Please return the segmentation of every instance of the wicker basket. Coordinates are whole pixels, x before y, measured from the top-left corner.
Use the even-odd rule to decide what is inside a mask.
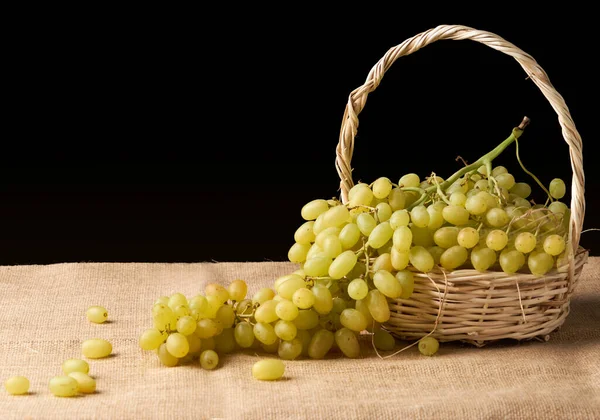
[[[482,273],[472,269],[463,269],[444,273],[438,268],[427,274],[415,272],[415,288],[411,299],[390,299],[391,319],[383,326],[400,339],[412,340],[431,335],[441,341],[463,341],[479,346],[500,339],[514,339],[521,340],[535,338],[547,341],[550,333],[562,325],[569,313],[569,300],[589,253],[579,246],[585,208],[581,140],[564,100],[551,84],[545,72],[531,56],[495,34],[463,26],[442,25],[419,34],[390,49],[371,70],[364,85],[351,92],[344,114],[337,148],[336,168],[340,177],[341,201],[346,204],[349,191],[353,184],[350,166],[358,123],[358,115],[364,108],[368,94],[376,89],[385,73],[396,60],[438,40],[458,40],[469,39],[479,42],[513,57],[542,92],[557,113],[563,136],[569,147],[573,174],[571,190],[572,194],[569,233],[570,242],[568,264],[541,277],[525,273],[507,274],[500,271],[489,271]]]

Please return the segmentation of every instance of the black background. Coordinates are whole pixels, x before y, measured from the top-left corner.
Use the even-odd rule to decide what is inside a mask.
[[[81,261],[133,261],[164,262],[285,260],[296,228],[301,224],[300,208],[311,199],[339,196],[339,180],[334,164],[341,119],[350,92],[363,84],[371,67],[391,48],[408,38],[440,24],[462,24],[498,34],[535,57],[567,103],[583,140],[587,211],[584,228],[600,227],[599,172],[594,148],[596,139],[595,40],[592,27],[581,22],[589,13],[550,17],[517,15],[491,20],[458,14],[435,16],[359,8],[325,17],[320,10],[239,9],[231,4],[231,11],[157,11],[153,13],[73,12],[48,21],[41,10],[18,17],[18,30],[10,33],[4,58],[6,104],[0,172],[0,265]],[[532,120],[520,143],[523,162],[546,184],[556,176],[571,184],[569,152],[553,109],[517,63],[508,56],[472,41],[441,41],[396,62],[370,97],[360,119],[353,160],[354,180],[371,182],[381,175],[396,181],[405,173],[450,175],[461,166],[458,155],[471,162],[505,139],[526,114]],[[513,145],[497,160],[524,182],[528,176],[518,168]],[[599,232],[584,233],[580,244],[600,256]]]

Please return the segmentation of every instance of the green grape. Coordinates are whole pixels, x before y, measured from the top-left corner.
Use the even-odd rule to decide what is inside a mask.
[[[182,316],[177,322],[177,331],[182,334],[186,336],[194,333],[196,329],[197,325],[196,321],[190,316]],[[162,335],[160,337],[156,337],[155,332],[161,333],[154,329],[155,330],[151,330],[147,330],[147,332],[152,332],[152,337],[145,337],[146,339],[150,338],[154,338],[157,345],[153,348],[146,348],[146,350],[151,350],[156,348],[163,342]],[[141,337],[140,340],[141,343]]]
[[[468,227],[461,229],[457,236],[458,245],[469,249],[475,247],[479,242],[479,232],[475,229],[471,227]]]
[[[375,347],[380,350],[387,351],[393,350],[395,348],[396,342],[393,336],[388,332],[379,328],[375,330],[373,338]]]
[[[459,267],[465,263],[468,257],[468,253],[467,249],[459,245],[457,245],[447,249],[441,256],[440,259],[440,263],[445,269],[449,270],[453,270]]]
[[[383,202],[376,205],[376,213],[378,221],[381,222],[389,221],[390,218],[393,212],[391,207],[387,202]]]
[[[351,281],[348,286],[348,294],[352,299],[356,300],[360,300],[365,298],[368,292],[368,284],[362,279],[358,278]]]
[[[533,251],[528,257],[528,267],[531,273],[537,276],[541,276],[545,274],[553,268],[554,264],[554,258],[550,255],[545,252],[539,252]]]
[[[439,229],[445,222],[442,209],[434,206],[428,206],[427,210],[430,216],[428,225],[427,227],[432,231]]]
[[[420,205],[415,207],[411,210],[410,215],[411,219],[414,225],[418,227],[424,228],[428,226],[430,219],[429,211],[428,213],[426,206]]]
[[[276,334],[272,325],[268,323],[258,322],[253,326],[253,331],[256,339],[260,341],[261,343],[269,345],[274,343],[278,338]]]
[[[562,236],[555,234],[546,237],[543,243],[543,248],[545,252],[552,256],[556,256],[560,254],[564,251],[565,247],[565,242]]]
[[[507,214],[504,209],[498,208],[490,208],[485,215],[485,220],[490,226],[495,227],[502,227],[506,225],[510,220]]]
[[[356,358],[360,356],[360,344],[356,335],[353,331],[347,328],[341,328],[335,332],[334,337],[335,342],[337,346],[344,355],[349,358]]]
[[[355,309],[361,312],[367,321],[368,326],[372,325],[374,321],[367,304],[368,302],[367,296],[366,298],[359,300],[355,301]]]
[[[276,312],[276,306],[280,303],[275,300],[269,300],[260,305],[256,310],[254,316],[257,322],[262,323],[266,323],[268,324],[277,321],[279,318]]]
[[[303,244],[309,244],[315,241],[315,235],[313,229],[315,221],[307,221],[300,226],[294,233],[294,239],[296,243]]]
[[[484,179],[482,179],[475,182],[474,189],[477,190],[483,191],[487,191],[489,187],[489,183],[488,180]]]
[[[166,335],[163,335],[161,332],[154,328],[146,330],[142,333],[139,339],[139,343],[140,347],[144,350],[154,350],[158,348],[166,339]],[[65,371],[65,374],[71,373],[66,371]],[[64,371],[64,364],[63,369]]]
[[[550,203],[548,207],[548,210],[555,214],[565,214],[568,210],[568,206],[564,203],[559,201],[555,201],[551,203]]]
[[[7,379],[5,383],[5,387],[8,393],[12,395],[22,395],[27,394],[29,390],[30,384],[29,380],[23,376],[14,376]]]
[[[421,181],[418,175],[414,173],[410,173],[402,176],[397,184],[401,187],[419,187]]]
[[[440,263],[441,256],[445,251],[445,249],[436,245],[426,248],[433,258],[434,262],[434,266]]]
[[[169,335],[166,341],[166,347],[169,353],[178,358],[181,358],[187,355],[189,351],[189,344],[186,337],[180,333],[173,333]]]
[[[424,228],[418,227],[414,225],[411,225],[410,229],[412,233],[412,238],[413,245],[421,246],[426,247],[432,246],[434,243],[433,236],[434,232],[430,229],[426,227]]]
[[[448,249],[458,244],[458,235],[460,231],[459,227],[451,226],[439,228],[434,234],[433,237],[435,244],[442,248]]]
[[[300,340],[302,344],[302,348],[301,355],[304,356],[308,356],[308,348],[310,344],[310,342],[312,338],[312,334],[310,331],[306,330],[298,329],[296,339]]]
[[[349,217],[349,211],[347,207],[343,205],[337,205],[339,206],[332,207],[323,214],[324,220],[324,227],[340,226],[348,221]]]
[[[487,210],[498,207],[498,202],[496,198],[487,191],[481,191],[475,196],[479,197],[485,201]]]
[[[408,211],[404,209],[394,211],[390,217],[389,222],[393,230],[395,230],[401,226],[406,226],[409,224],[410,218]]]
[[[396,298],[400,296],[402,292],[402,288],[395,276],[388,271],[384,270],[379,270],[374,274],[373,278],[373,282],[376,288],[382,293],[386,296],[392,298]]]
[[[498,166],[492,169],[492,176],[495,178],[502,174],[506,173],[509,171],[503,166]]]
[[[325,314],[329,313],[332,309],[333,304],[332,300],[332,296],[330,291],[327,287],[316,285],[312,288],[313,295],[315,296],[315,300],[312,307],[318,314]]]
[[[316,277],[322,277],[328,275],[328,271],[330,264],[331,266],[332,259],[328,256],[324,254],[320,254],[313,257],[305,262],[303,267],[307,276]]]
[[[477,271],[484,272],[496,262],[497,255],[495,251],[489,248],[480,248],[478,249],[473,249],[471,253],[471,262],[473,266]]]
[[[173,312],[176,317],[177,320],[184,316],[188,316],[191,314],[191,310],[187,304],[183,304],[176,306]]]
[[[391,261],[391,257],[390,253],[385,253],[378,256],[373,263],[371,270],[374,272],[381,270],[393,271],[393,267]]]
[[[188,355],[195,355],[199,354],[200,351],[202,346],[202,339],[200,339],[197,335],[193,334],[186,336],[189,346],[189,350]]]
[[[81,349],[84,356],[90,359],[96,359],[103,358],[109,356],[112,352],[112,344],[104,339],[94,338],[96,339],[90,339],[83,341]]]
[[[274,327],[274,331],[277,336],[282,340],[288,341],[292,340],[296,337],[297,333],[297,326],[292,322],[290,321],[278,320]]]
[[[188,305],[188,303],[187,299],[183,294],[179,293],[175,293],[169,297],[169,299],[168,306],[174,311],[177,306],[182,305]]]
[[[372,190],[365,184],[357,184],[351,189],[352,195],[349,194],[349,200],[348,204],[350,207],[354,207],[362,205],[366,206],[370,205],[374,197]]]
[[[337,235],[330,235],[323,238],[322,245],[323,253],[331,259],[335,258],[342,253],[342,245],[340,240]]]
[[[108,314],[106,309],[101,306],[92,306],[87,309],[86,313],[87,319],[91,322],[99,324],[104,323],[107,319]]]
[[[285,366],[282,361],[275,359],[265,359],[257,362],[252,366],[252,374],[255,379],[260,380],[277,380],[281,378],[284,374]]]
[[[233,327],[236,317],[233,307],[229,305],[222,305],[217,311],[215,318],[216,321],[220,322],[223,328],[229,328]]]
[[[409,262],[409,254],[407,251],[403,252],[398,251],[396,248],[392,248],[390,255],[390,261],[392,266],[394,270],[404,270],[407,266]],[[387,271],[393,271],[392,269]]]
[[[72,372],[76,372],[89,373],[89,364],[85,361],[81,359],[67,359],[61,366],[64,373],[67,375]],[[153,350],[152,348],[147,350]]]
[[[531,194],[532,190],[529,184],[521,182],[520,182],[513,184],[513,187],[509,188],[509,191],[514,194],[524,199],[526,199]]]
[[[401,270],[396,273],[395,278],[399,283],[402,289],[402,293],[400,294],[399,298],[404,299],[408,299],[411,297],[414,290],[414,276],[412,272],[407,270]]]
[[[206,285],[205,290],[205,294],[210,303],[210,297],[212,296],[216,297],[220,304],[224,304],[230,298],[229,293],[227,289],[221,285],[217,283],[211,283]]]
[[[519,197],[516,197],[513,201],[515,207],[520,209],[522,208],[527,209],[531,208],[531,203],[527,200],[523,198]],[[519,215],[520,216],[524,213],[521,211]]]
[[[285,299],[291,300],[293,295],[297,290],[302,288],[306,288],[306,283],[304,279],[298,275],[292,274],[276,288],[278,294]],[[306,271],[306,265],[305,268]]]
[[[338,236],[343,249],[349,249],[355,246],[358,242],[360,238],[361,233],[356,223],[349,223],[343,227],[340,232]]]
[[[299,330],[309,330],[316,327],[319,322],[319,316],[315,310],[311,309],[304,310],[300,310],[297,318],[293,321],[296,326]]]
[[[334,260],[329,267],[328,272],[329,276],[333,279],[340,279],[349,273],[354,267],[357,261],[357,257],[355,253],[351,250],[347,250],[338,255]]]
[[[78,384],[78,392],[87,394],[94,393],[96,389],[96,381],[85,373],[81,372],[72,372],[67,375],[76,380]]]
[[[357,217],[356,222],[357,226],[362,234],[365,236],[369,236],[374,229],[377,225],[377,223],[373,217],[373,216],[367,213],[362,213]]]
[[[486,243],[487,247],[495,251],[499,251],[505,248],[508,242],[508,238],[507,234],[503,231],[498,229],[495,229],[488,233],[486,239]]]
[[[200,312],[202,312],[206,309],[208,305],[207,301],[205,297],[201,295],[198,295],[189,300],[189,306],[190,310],[194,310],[194,309]]]
[[[275,308],[275,312],[279,319],[286,321],[293,321],[298,315],[298,308],[293,302],[286,300],[277,303]]]
[[[379,177],[373,184],[372,191],[375,198],[382,199],[388,197],[393,187],[391,182],[388,178],[384,177]]]
[[[177,318],[170,307],[166,305],[162,304],[155,304],[152,309],[153,321],[155,328],[162,331],[167,330],[174,330],[176,327]]]
[[[308,252],[311,247],[311,244],[306,244],[294,243],[290,248],[288,252],[288,261],[295,263],[301,263],[305,261]]]
[[[467,223],[469,219],[470,215],[468,211],[463,207],[458,206],[454,205],[448,205],[442,210],[442,214],[445,220],[450,223],[454,225],[463,225]]]
[[[315,301],[315,297],[311,290],[306,288],[300,288],[294,292],[292,298],[292,302],[300,309],[308,309],[312,307]]]
[[[511,274],[516,272],[524,265],[525,261],[524,254],[516,250],[505,249],[505,250],[501,252],[499,259],[500,266],[505,273]]]
[[[434,266],[434,262],[433,258],[429,252],[425,248],[421,246],[415,246],[410,249],[409,258],[411,264],[418,270],[424,272],[429,272]]]
[[[301,210],[301,217],[305,220],[309,221],[314,220],[320,215],[329,209],[329,206],[326,200],[320,199],[315,200],[311,201],[303,206]]]
[[[324,245],[324,240],[329,236],[338,236],[342,230],[338,227],[334,226],[335,227],[329,227],[325,229],[322,230],[315,238],[315,243],[322,249]]]
[[[478,195],[473,195],[467,198],[465,203],[465,207],[468,212],[473,215],[479,215],[484,214],[487,210],[487,204],[485,199],[477,194]]]
[[[359,311],[351,308],[347,308],[342,311],[340,315],[340,323],[345,327],[353,331],[359,332],[365,330],[367,327],[367,320],[363,314]]]
[[[51,393],[55,396],[60,397],[72,397],[78,394],[79,390],[79,386],[77,380],[69,376],[54,376],[49,382],[49,389]]]
[[[515,186],[515,180],[513,175],[509,173],[502,173],[495,177],[497,183],[499,187],[508,189],[509,190]]]
[[[294,360],[300,356],[302,352],[302,342],[299,338],[295,338],[289,341],[281,340],[278,346],[278,354],[281,359],[288,360]]]
[[[367,306],[372,317],[376,322],[383,323],[388,321],[390,317],[390,310],[385,296],[378,290],[370,290],[366,298]]]
[[[392,238],[393,242],[393,246],[397,251],[404,252],[408,252],[411,246],[413,239],[413,234],[409,227],[405,226],[399,226],[394,232]]]
[[[535,249],[537,243],[535,235],[529,232],[523,232],[519,233],[515,239],[514,243],[516,250],[525,254],[530,252]]]
[[[201,319],[197,322],[197,326],[195,332],[195,333],[199,338],[204,339],[208,338],[213,337],[219,333],[221,329],[221,325],[216,321],[212,319],[204,318],[206,319]]]
[[[251,324],[247,322],[239,322],[234,329],[234,336],[235,340],[239,346],[243,348],[247,348],[251,347],[254,342],[254,335],[253,328]]]
[[[166,343],[162,343],[158,349],[157,353],[159,360],[164,366],[171,367],[177,366],[179,362],[179,359],[171,354],[167,349]]]
[[[226,354],[233,352],[236,348],[235,332],[233,328],[224,328],[222,332],[218,335],[214,337],[215,341],[215,348],[216,352]]]
[[[559,178],[554,178],[550,183],[549,187],[549,191],[551,196],[556,199],[560,199],[563,198],[566,193],[566,186],[563,180]]]
[[[437,352],[439,348],[439,344],[438,340],[433,337],[429,336],[423,338],[419,341],[418,346],[420,353],[426,356],[433,356]]]
[[[395,211],[400,210],[405,208],[406,204],[407,197],[405,193],[399,188],[393,188],[388,197],[388,203],[394,212]]]
[[[390,222],[383,222],[375,227],[371,232],[369,236],[367,244],[371,247],[375,249],[381,248],[383,246],[391,239],[394,232],[389,223]]]
[[[466,195],[462,192],[461,191],[457,191],[453,193],[452,193],[449,199],[451,205],[462,207],[465,207],[466,199],[467,199]]]
[[[217,367],[219,361],[219,357],[217,353],[213,350],[204,350],[200,355],[199,362],[202,368],[206,370],[211,370]]]
[[[335,341],[334,336],[332,332],[325,329],[319,329],[313,336],[310,342],[308,349],[308,356],[313,359],[320,359],[324,358],[326,354],[330,351]]]

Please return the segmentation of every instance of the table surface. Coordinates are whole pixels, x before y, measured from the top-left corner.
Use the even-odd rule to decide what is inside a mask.
[[[265,286],[270,287],[276,277],[293,271],[296,266],[287,262],[166,264],[150,263],[86,263],[0,267],[0,382],[14,375],[25,375],[31,382],[30,395],[10,396],[3,387],[0,391],[0,418],[122,419],[277,418],[319,419],[388,418],[479,418],[554,418],[583,419],[600,418],[600,257],[588,260],[571,301],[571,312],[562,328],[551,335],[550,341],[503,341],[479,348],[459,343],[444,343],[434,357],[421,356],[415,346],[391,358],[380,359],[365,342],[362,358],[348,359],[334,354],[324,360],[287,361],[284,379],[274,382],[262,382],[251,378],[252,363],[270,355],[248,351],[223,356],[219,367],[211,372],[194,365],[167,368],[160,365],[154,353],[143,351],[138,347],[138,335],[151,326],[151,305],[157,297],[177,292],[190,296],[199,293],[209,281],[227,284],[238,277],[247,280],[251,293]],[[97,379],[97,393],[73,398],[56,398],[48,391],[48,380],[61,372],[61,364],[65,359],[81,357],[81,341],[94,337],[105,338],[113,344],[114,354],[110,358],[90,361],[90,374]],[[86,321],[85,312],[90,305],[102,305],[108,309],[110,322],[99,325]]]

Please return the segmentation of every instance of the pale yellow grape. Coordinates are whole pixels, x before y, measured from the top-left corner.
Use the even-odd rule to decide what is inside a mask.
[[[14,395],[23,395],[28,393],[30,385],[28,378],[21,376],[14,376],[7,379],[4,384],[6,389],[9,394]]]
[[[79,386],[77,380],[69,376],[54,376],[49,382],[49,389],[51,393],[55,396],[60,397],[72,397],[78,394],[79,390]]]
[[[207,303],[207,307],[205,311],[204,310],[204,315],[209,318],[213,318],[215,317],[217,312],[222,305],[223,307],[222,295],[221,297],[216,295],[208,295],[207,297],[206,295]]]
[[[355,300],[359,300],[364,299],[367,295],[369,290],[367,283],[362,279],[358,278],[353,280],[348,284],[348,288],[347,290],[348,294],[351,298]]]
[[[543,251],[541,252],[532,252],[528,257],[527,264],[528,262],[528,267],[531,273],[537,276],[540,276],[545,274],[553,268],[554,264],[554,258],[550,255]]]
[[[510,220],[507,214],[504,209],[498,208],[491,208],[486,212],[485,216],[485,220],[490,226],[495,227],[502,227],[506,225]]]
[[[545,252],[552,256],[556,256],[560,254],[564,251],[565,247],[565,242],[562,236],[555,234],[546,237],[543,243],[543,247]]]
[[[349,306],[348,305],[344,299],[340,297],[334,297],[332,301],[333,303],[331,312],[339,314],[345,309]]]
[[[275,292],[272,289],[268,288],[261,288],[254,294],[253,299],[252,298],[253,303],[263,303],[264,301],[271,300],[275,296]]]
[[[392,248],[390,254],[390,261],[394,270],[403,270],[408,266],[409,262],[409,255],[408,251],[402,251],[404,252],[399,251],[395,248]]]
[[[379,222],[384,222],[389,220],[393,212],[391,207],[388,203],[384,202],[377,204],[376,209],[377,218]]]
[[[87,394],[96,392],[96,380],[91,377],[87,374],[82,372],[72,372],[67,375],[76,380],[78,384],[78,391],[82,393],[86,393]]]
[[[211,319],[200,319],[197,323],[197,327],[195,333],[199,338],[204,339],[212,337],[220,333],[221,327],[215,320]]]
[[[484,179],[482,179],[477,181],[476,180],[474,187],[475,190],[486,191],[488,190],[489,184],[488,180]]]
[[[286,360],[294,360],[301,355],[303,346],[302,347],[302,342],[299,338],[295,338],[289,341],[281,340],[278,346],[278,355],[281,359]]]
[[[315,297],[315,300],[313,304],[313,309],[318,313],[322,315],[329,313],[332,309],[333,303],[332,299],[332,295],[328,287],[320,286],[320,285],[316,285],[311,289]]]
[[[559,201],[554,201],[548,205],[548,210],[555,214],[564,214],[568,211],[568,206],[564,203]]]
[[[347,308],[342,311],[340,315],[340,321],[343,326],[353,331],[359,332],[365,330],[368,326],[367,322],[368,322],[364,315],[360,311],[351,308]]]
[[[215,350],[217,353],[226,354],[232,353],[236,348],[236,342],[233,328],[224,328],[221,334],[214,337],[215,341]]]
[[[182,334],[184,335],[188,335],[193,334],[196,329],[196,320],[190,316],[183,316],[177,320],[177,331]]]
[[[359,311],[364,315],[367,320],[367,323],[370,327],[374,321],[372,316],[368,307],[367,296],[363,299],[354,301],[354,308]]]
[[[310,358],[315,359],[321,359],[325,357],[325,356],[333,346],[335,340],[332,332],[325,329],[321,329],[314,333],[308,348],[308,354]]]
[[[82,344],[82,354],[86,357],[91,359],[95,359],[102,358],[109,356],[112,352],[112,347],[111,343],[103,339],[96,338],[85,340]]]
[[[297,278],[303,278],[297,274],[291,273],[293,274],[288,274],[278,277],[275,281],[273,285],[273,290],[277,290],[281,284],[290,279]]]
[[[440,263],[441,255],[447,250],[436,245],[425,248],[430,253],[434,260],[434,265],[436,265]]]
[[[389,272],[385,270],[379,270],[374,274],[373,278],[373,282],[376,288],[382,293],[386,296],[392,298],[396,298],[400,296],[402,292],[402,288],[400,284],[394,275]]]
[[[516,272],[525,264],[525,259],[524,254],[516,250],[509,250],[507,249],[500,253],[499,262],[501,267],[504,272],[511,274]]]
[[[475,229],[471,227],[467,227],[460,230],[458,234],[457,239],[458,245],[462,246],[469,249],[475,247],[479,242],[479,232]]]
[[[351,250],[347,250],[338,255],[334,260],[329,267],[328,271],[329,275],[332,279],[340,279],[350,272],[354,267],[357,261],[357,257],[355,253]]]
[[[391,257],[390,253],[382,253],[376,258],[374,262],[372,262],[371,271],[375,272],[382,269],[385,270],[389,271],[393,271],[393,267],[391,261]]]
[[[331,207],[328,211],[324,213],[324,219],[325,227],[339,226],[347,222],[349,218],[349,212],[347,207],[343,205],[338,205],[340,206]]]
[[[313,226],[313,232],[316,236],[317,235],[323,230],[328,227],[325,224],[325,213],[322,213],[317,217]]]
[[[218,365],[219,361],[219,357],[217,353],[213,350],[204,350],[200,355],[199,360],[201,367],[206,370],[210,370],[215,369]]]
[[[498,200],[487,191],[481,191],[475,196],[482,198],[485,202],[488,210],[494,208],[498,207]]]
[[[217,297],[221,304],[229,300],[229,293],[227,289],[221,285],[217,283],[211,283],[205,286],[205,295],[210,301],[209,296],[213,296]]]
[[[311,221],[316,219],[320,215],[328,210],[329,206],[326,200],[321,199],[317,199],[311,201],[303,206],[301,210],[301,216],[304,220]]]
[[[375,249],[381,248],[383,246],[391,239],[394,232],[389,223],[390,222],[382,222],[373,229],[369,235],[367,243],[369,246]]]
[[[391,227],[395,230],[401,226],[408,226],[410,221],[410,217],[408,211],[404,209],[394,211],[390,217],[389,222]]]
[[[560,199],[563,198],[566,193],[566,186],[563,180],[559,178],[554,178],[550,183],[549,187],[549,191],[551,196],[556,199]]]
[[[154,350],[158,348],[166,339],[166,335],[161,333],[160,331],[154,328],[145,330],[140,336],[139,339],[139,346],[144,350]],[[66,361],[63,365],[63,371],[67,374],[73,371],[80,371],[84,373],[87,373],[89,369],[86,362],[80,361],[86,363],[85,368],[88,370],[80,370],[75,367],[79,365],[79,359],[71,359]],[[64,369],[68,361],[69,363],[67,369],[74,369],[68,371]],[[71,362],[70,360],[75,360],[75,362]]]
[[[333,260],[328,256],[324,254],[320,254],[313,257],[305,262],[303,267],[305,272],[307,276],[316,277],[322,277],[328,275],[328,270]]]
[[[274,343],[278,338],[276,334],[272,325],[268,323],[258,322],[253,326],[253,331],[256,339],[258,339],[261,343],[269,345]]]
[[[348,205],[351,207],[359,206],[361,205],[366,206],[370,205],[374,197],[372,190],[365,184],[356,184],[352,189],[352,195],[349,194],[349,198]]]
[[[274,327],[274,331],[277,336],[282,340],[288,341],[292,340],[296,337],[297,333],[297,327],[292,321],[278,320]]]
[[[388,202],[393,211],[404,209],[406,204],[406,194],[399,188],[393,188],[388,197]]]
[[[509,171],[503,166],[497,166],[493,168],[492,172],[492,176],[496,178],[498,176],[501,174],[507,173]]]
[[[308,252],[312,244],[306,244],[294,243],[290,248],[288,252],[288,261],[295,263],[301,263],[305,261]]]
[[[407,252],[410,248],[413,240],[413,236],[412,232],[409,227],[405,226],[400,226],[393,232],[392,239],[393,243],[393,247],[398,251],[403,252]]]
[[[76,372],[89,373],[89,364],[85,361],[81,359],[69,359],[64,361],[61,367],[66,376],[67,375],[72,372]]]
[[[388,178],[384,177],[379,177],[373,184],[372,188],[373,194],[375,198],[382,199],[388,197],[393,187],[392,183]]]
[[[400,294],[399,298],[403,299],[407,299],[411,297],[414,290],[414,276],[412,272],[407,270],[400,270],[395,275],[396,280],[398,281],[402,289],[402,293]]]
[[[292,302],[300,309],[308,309],[312,307],[315,301],[315,297],[311,290],[306,288],[302,288],[295,291],[292,297]]]
[[[336,226],[332,226],[324,229],[315,237],[315,244],[316,244],[322,249],[324,245],[324,240],[329,236],[337,236],[341,233],[341,229],[340,228]]]
[[[411,219],[414,225],[418,227],[427,227],[429,223],[430,217],[426,207],[421,205],[415,207],[411,210],[410,215]]]
[[[378,322],[383,323],[388,321],[390,317],[390,310],[385,296],[378,290],[370,290],[366,298],[366,303],[370,313],[373,319]]]
[[[373,230],[378,225],[374,218],[370,214],[366,213],[362,213],[356,218],[356,223],[361,233],[365,236],[369,236]]]
[[[334,335],[335,342],[337,346],[344,355],[349,358],[356,358],[360,356],[360,344],[357,337],[356,333],[349,329],[344,327],[336,331]]]
[[[450,195],[449,202],[450,200],[451,205],[459,206],[461,207],[465,207],[466,200],[467,198],[465,194],[464,193],[460,191],[456,191]]]
[[[176,329],[176,323],[177,319],[173,311],[170,307],[162,303],[153,305],[152,312],[154,327],[160,330],[172,329]]]
[[[173,311],[177,319],[179,319],[184,316],[187,316],[191,314],[191,310],[187,304],[181,304],[183,305],[178,305]]]
[[[529,232],[523,232],[518,234],[514,241],[515,249],[525,254],[530,252],[534,250],[537,244],[536,236]]]
[[[252,374],[255,379],[260,380],[277,380],[281,378],[284,374],[285,370],[285,366],[283,362],[279,360],[275,359],[265,359],[254,363],[252,367]]]
[[[379,328],[374,331],[373,339],[375,347],[380,350],[389,351],[394,349],[396,344],[394,337],[388,332]]]
[[[336,258],[337,256],[341,254],[343,250],[341,242],[337,235],[329,235],[323,239],[322,245],[323,253],[332,259]]]
[[[187,355],[189,351],[189,344],[186,337],[180,333],[171,333],[165,343],[168,352],[177,358],[181,358]]]
[[[453,226],[447,226],[438,229],[434,234],[433,237],[435,244],[445,249],[447,249],[458,244],[458,235],[460,232],[460,228]]]
[[[256,310],[254,316],[257,322],[267,323],[272,323],[279,319],[276,312],[276,306],[280,303],[275,300],[269,300],[260,305]]]
[[[92,306],[87,309],[86,313],[87,319],[91,322],[100,324],[106,322],[108,315],[107,311],[104,307],[100,306]]]
[[[304,279],[298,275],[290,275],[287,280],[278,285],[277,289],[277,293],[285,299],[291,300],[293,295],[298,289],[307,287]],[[307,275],[310,275],[307,271]],[[305,269],[306,272],[306,266]]]
[[[434,206],[427,207],[427,211],[429,214],[429,222],[427,226],[430,230],[434,231],[441,227],[445,222],[442,209]]]
[[[287,321],[291,321],[295,319],[298,315],[298,307],[292,302],[288,300],[285,300],[278,303],[275,308],[275,312],[279,319]]]
[[[459,267],[465,263],[468,257],[468,252],[466,248],[459,245],[457,245],[447,249],[441,256],[440,259],[440,263],[445,269],[449,270],[453,270]]]
[[[231,328],[235,322],[236,316],[234,309],[231,305],[222,305],[218,310],[216,314],[215,319],[218,323],[219,321],[224,328]]]
[[[434,261],[431,255],[424,247],[420,246],[415,246],[410,249],[409,256],[410,263],[418,270],[424,272],[430,272],[434,265]]]
[[[519,183],[515,183],[513,187],[509,188],[509,191],[514,194],[524,199],[525,199],[531,194],[532,190],[529,184],[522,182],[517,182]]]
[[[515,184],[515,180],[513,175],[509,173],[503,173],[495,177],[497,183],[501,188],[505,188],[510,190]]]
[[[295,242],[302,244],[309,244],[315,240],[315,235],[313,229],[314,221],[307,221],[300,226],[294,233],[294,238]]]
[[[353,223],[349,223],[342,228],[338,236],[342,245],[342,249],[347,249],[351,248],[358,243],[361,235],[360,229],[358,228],[357,224]]]
[[[205,296],[199,295],[197,295],[190,299],[189,304],[190,310],[197,310],[198,312],[202,312],[206,309],[208,304]]]
[[[420,340],[418,346],[420,353],[426,356],[433,356],[437,352],[439,348],[439,344],[438,340],[433,337],[429,336],[430,337],[425,337]]]
[[[253,328],[251,324],[247,322],[239,322],[234,329],[234,337],[238,345],[243,348],[247,348],[251,347],[254,342],[254,335]]]
[[[467,223],[469,219],[470,215],[468,211],[464,207],[453,205],[448,205],[442,210],[442,214],[445,220],[450,223],[454,225],[463,225]]]
[[[311,309],[304,310],[299,310],[299,313],[295,320],[293,321],[299,330],[309,330],[316,327],[319,322],[319,316],[315,310]]]
[[[189,350],[188,355],[192,356],[196,355],[200,352],[202,345],[202,339],[200,339],[197,335],[193,334],[186,336],[188,341],[189,346]]]
[[[401,187],[419,187],[421,181],[418,175],[414,173],[409,173],[402,176],[397,184]]]
[[[468,212],[473,215],[479,215],[484,214],[487,210],[487,205],[486,200],[482,197],[478,195],[474,195],[467,198],[465,202],[465,207]]]
[[[486,239],[486,243],[487,247],[495,251],[499,251],[505,248],[508,242],[508,238],[507,233],[499,229],[495,229],[488,233]]]

